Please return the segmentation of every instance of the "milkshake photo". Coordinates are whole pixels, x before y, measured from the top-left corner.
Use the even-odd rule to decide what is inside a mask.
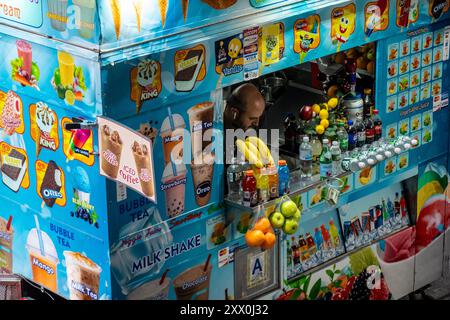
[[[67,283],[70,293],[70,300],[99,300],[99,289],[101,269],[98,265],[91,260],[80,253],[68,251],[63,252],[66,261]]]
[[[138,287],[131,292],[127,296],[127,300],[169,300],[169,292],[171,281],[170,277],[166,277],[168,271],[166,271],[161,278],[158,278],[152,281],[147,282]]]
[[[210,262],[211,255],[209,255],[206,264],[198,265],[187,270],[183,272],[174,279],[173,283],[175,292],[178,300],[209,300],[209,290],[212,266],[209,262]]]

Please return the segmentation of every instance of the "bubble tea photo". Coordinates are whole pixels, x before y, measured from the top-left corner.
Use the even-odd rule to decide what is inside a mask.
[[[48,234],[40,230],[36,215],[35,217],[37,228],[32,228],[28,234],[26,247],[28,251],[30,260],[33,281],[40,284],[54,292],[57,292],[58,288],[57,281],[57,266],[59,262],[55,246],[54,245]]]
[[[91,260],[80,253],[68,251],[63,252],[66,261],[67,283],[69,290],[71,300],[99,300],[99,289],[101,269],[98,265]]]

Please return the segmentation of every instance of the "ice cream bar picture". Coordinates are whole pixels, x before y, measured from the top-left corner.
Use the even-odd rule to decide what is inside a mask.
[[[40,193],[45,204],[46,205],[51,208],[55,203],[56,200],[63,197],[62,193],[61,193],[63,174],[61,169],[55,162],[51,160],[48,164],[44,175],[40,189]]]
[[[192,91],[195,85],[198,76],[204,61],[204,54],[203,50],[195,49],[188,52],[185,58],[176,65],[175,85],[177,91],[187,92]]]
[[[15,192],[18,191],[24,178],[27,169],[27,165],[26,158],[23,154],[13,148],[7,155],[3,155],[1,168],[2,174],[2,180],[5,185]]]
[[[13,92],[14,91],[9,91],[6,95],[0,91],[0,126],[7,135],[12,135],[16,131],[23,127],[22,102],[18,95]],[[23,130],[21,130],[17,133],[23,133]],[[1,101],[5,95],[4,102]]]

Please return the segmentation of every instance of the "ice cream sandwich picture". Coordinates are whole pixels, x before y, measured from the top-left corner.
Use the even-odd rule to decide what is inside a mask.
[[[1,168],[2,180],[3,184],[16,193],[20,188],[29,188],[28,164],[28,160],[25,151],[21,149],[13,147],[4,142],[0,143],[1,164]]]
[[[7,93],[0,91],[0,126],[3,130],[3,133],[7,135],[11,135],[15,132],[22,134],[24,133],[23,108],[23,104],[19,96],[12,91],[8,91]]]
[[[190,49],[182,50],[176,52],[175,57],[175,85],[176,91],[183,92],[189,92],[193,90],[197,81],[203,80],[206,74],[206,70],[205,61],[206,51],[204,45],[199,45]]]
[[[55,203],[60,206],[65,206],[66,202],[65,185],[65,176],[63,170],[52,160],[47,163],[39,160],[36,163],[37,186],[37,190],[39,197],[43,199],[42,207],[46,206],[52,208]]]
[[[36,142],[36,158],[38,158],[43,148],[53,151],[57,150],[59,146],[58,127],[58,119],[56,114],[47,104],[42,102],[39,102],[30,106],[30,115],[31,129],[30,131],[32,139]]]

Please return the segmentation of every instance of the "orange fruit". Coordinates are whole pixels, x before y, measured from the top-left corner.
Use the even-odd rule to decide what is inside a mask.
[[[274,233],[270,232],[267,232],[265,235],[265,239],[262,245],[260,246],[264,249],[270,249],[274,246],[276,241],[276,237]]]
[[[332,98],[337,96],[336,95],[338,91],[338,86],[334,85],[332,85],[332,87],[331,85],[327,91],[327,94],[328,98]]]
[[[253,230],[259,230],[265,233],[269,231],[271,227],[271,224],[268,218],[264,217],[262,218],[260,218],[255,224],[253,228]]]
[[[245,235],[245,239],[248,246],[253,247],[257,247],[262,245],[265,241],[265,236],[263,232],[259,230],[249,230]]]

